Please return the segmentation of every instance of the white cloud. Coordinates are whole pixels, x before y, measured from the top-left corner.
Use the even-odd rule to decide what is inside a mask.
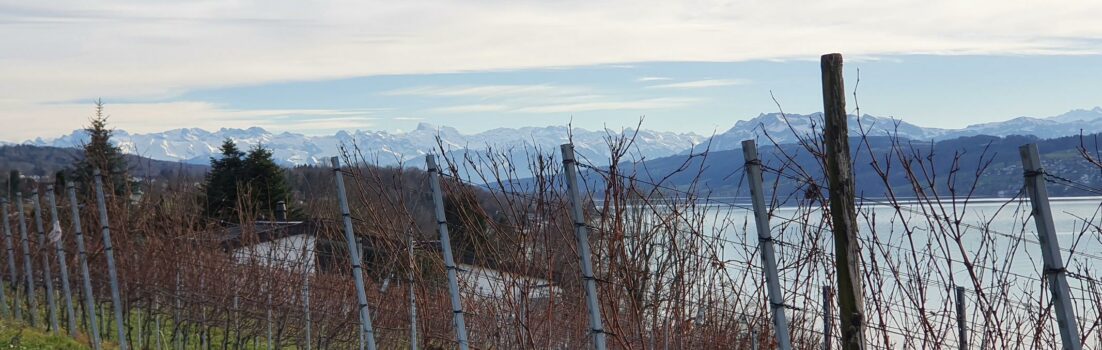
[[[649,76],[645,77],[641,77],[636,80],[636,81],[640,82],[661,81],[670,80],[673,78],[668,77],[652,76]]]
[[[158,97],[172,97],[197,88],[376,75],[500,70],[659,61],[732,61],[762,59],[815,58],[825,52],[844,52],[849,57],[909,53],[944,54],[1065,54],[1102,52],[1101,1],[1071,0],[1055,3],[1008,1],[905,0],[882,2],[843,0],[829,2],[724,0],[682,2],[657,0],[519,2],[496,0],[476,2],[430,1],[356,1],[306,2],[283,0],[152,2],[113,0],[98,2],[65,0],[42,2],[10,2],[1,6],[0,65],[0,123],[47,119],[49,123],[1,130],[0,139],[52,133],[62,121],[83,120],[89,109],[49,104],[56,101]],[[474,91],[469,94],[514,93],[510,91]],[[178,120],[154,120],[149,123],[173,124]]]
[[[698,99],[692,98],[652,98],[645,99],[622,101],[602,101],[578,103],[556,104],[542,105],[518,108],[512,111],[522,113],[568,113],[592,111],[605,110],[645,110],[669,108],[683,106],[699,101]]]
[[[421,86],[391,90],[382,92],[383,96],[417,96],[440,97],[472,97],[485,98],[539,96],[557,96],[581,93],[587,91],[587,88],[574,86],[558,86],[538,84],[534,85],[493,85],[471,86]]]
[[[507,106],[496,104],[476,104],[472,105],[462,105],[433,108],[429,110],[430,112],[445,113],[466,113],[481,112],[502,111],[507,109]]]
[[[648,88],[661,88],[684,89],[719,87],[737,85],[747,84],[748,80],[730,79],[705,79],[707,80],[686,81],[688,82],[672,83],[648,86]]]

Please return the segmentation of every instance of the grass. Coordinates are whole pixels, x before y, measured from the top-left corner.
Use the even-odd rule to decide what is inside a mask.
[[[4,319],[6,320],[0,320],[0,348],[17,349],[57,349],[61,350],[74,349],[91,349],[86,343],[82,343],[75,339],[69,337],[65,334],[61,333],[54,335],[43,329],[31,327],[23,323]],[[104,347],[109,349],[114,347]]]

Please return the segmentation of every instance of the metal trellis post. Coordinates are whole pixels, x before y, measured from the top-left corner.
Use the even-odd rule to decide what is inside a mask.
[[[17,287],[17,282],[18,277],[14,259],[14,251],[8,217],[9,213],[8,208],[8,202],[6,198],[0,198],[0,207],[2,207],[2,220],[7,262],[8,262],[10,285],[14,291]],[[18,293],[12,297],[11,308],[17,320],[23,319],[18,303]],[[7,306],[7,298],[6,294],[3,290],[7,288],[0,288],[0,298],[4,298],[0,302],[4,303],[3,312],[6,317],[9,312]]]
[[[67,325],[71,337],[76,338],[78,334],[78,328],[76,324],[76,317],[74,309],[69,281],[69,274],[66,255],[63,244],[64,240],[62,234],[55,242],[57,256],[59,267],[62,290],[66,307]],[[53,185],[47,185],[47,197],[50,207],[52,224],[60,231],[60,219],[57,208]]]
[[[29,247],[28,230],[25,218],[25,211],[21,192],[16,192],[17,212],[19,224],[22,255],[23,255],[25,282],[25,288],[27,297],[30,326],[35,327],[37,324],[37,299],[35,293],[34,283],[33,264]]]
[[[354,280],[357,291],[358,305],[361,324],[361,338],[363,338],[368,350],[376,350],[376,344],[367,299],[362,270],[362,262],[357,245],[353,228],[349,204],[348,203],[339,157],[331,157],[331,163],[333,168],[338,189],[338,196],[349,253]]]
[[[1043,257],[1043,274],[1047,280],[1051,293],[1063,345],[1063,349],[1082,350],[1081,340],[1068,285],[1066,278],[1066,271],[1061,254],[1050,206],[1044,171],[1040,161],[1039,151],[1036,144],[1028,144],[1020,147],[1020,153],[1024,170],[1025,186],[1031,201],[1032,211],[1037,229]]]
[[[52,333],[56,334],[59,328],[53,284],[52,274],[49,261],[49,257],[45,234],[43,227],[41,204],[37,188],[32,193],[35,227],[37,231],[38,240],[38,244],[37,248],[41,255],[43,274],[43,282],[46,292],[47,308],[48,306],[47,314],[50,325],[50,329]]]
[[[568,189],[574,223],[579,255],[586,294],[586,300],[594,346],[595,350],[606,350],[606,336],[602,323],[600,305],[598,301],[596,282],[594,275],[588,233],[581,202],[577,177],[576,163],[573,145],[568,143],[561,146],[565,176]]]
[[[745,162],[745,170],[749,183],[755,217],[755,222],[758,235],[758,242],[766,280],[769,301],[776,340],[779,350],[791,350],[792,346],[786,316],[784,312],[784,301],[780,285],[773,241],[770,230],[768,208],[765,203],[764,197],[761,161],[758,156],[755,140],[744,140],[742,146]]]
[[[83,283],[83,288],[86,307],[85,308],[92,337],[93,346],[95,350],[99,350],[102,348],[98,325],[96,320],[95,303],[88,263],[88,256],[86,252],[78,201],[74,184],[71,182],[67,182],[66,187],[68,194],[71,210],[72,222],[74,233],[74,239],[77,246]]]
[[[104,254],[106,258],[111,288],[113,306],[118,338],[119,349],[124,350],[128,349],[123,316],[123,307],[119,288],[117,271],[113,253],[112,242],[110,236],[110,227],[103,185],[103,175],[99,169],[95,169],[93,173],[94,177],[97,202],[104,246]]]
[[[457,271],[451,246],[439,177],[440,170],[438,166],[434,155],[426,155],[430,183],[441,246],[444,257],[444,263],[446,267],[449,291],[457,342],[460,350],[468,350],[468,337],[466,329],[462,304],[459,293]]]

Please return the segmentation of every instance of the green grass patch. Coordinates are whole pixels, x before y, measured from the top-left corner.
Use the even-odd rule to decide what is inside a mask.
[[[33,328],[20,322],[5,320],[0,320],[0,348],[13,349],[57,349],[61,350],[74,349],[91,349],[89,346],[67,336],[67,334],[61,333],[54,335],[43,329]]]

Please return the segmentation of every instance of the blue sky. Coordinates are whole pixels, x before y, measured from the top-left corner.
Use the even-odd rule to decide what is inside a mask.
[[[112,0],[97,4],[66,0],[42,4],[0,2],[0,97],[0,140],[15,141],[66,134],[86,122],[93,99],[104,98],[113,126],[133,132],[154,132],[183,127],[213,128],[258,126],[273,130],[327,135],[338,130],[407,130],[422,122],[452,126],[469,133],[500,127],[574,124],[586,128],[633,126],[643,116],[646,128],[706,134],[730,128],[735,122],[778,110],[769,93],[777,97],[786,112],[807,113],[821,110],[818,56],[841,51],[847,58],[847,81],[852,92],[860,68],[861,82],[858,94],[863,113],[897,117],[924,126],[953,128],[1022,116],[1051,116],[1073,109],[1102,105],[1102,22],[1102,3],[1072,0],[1055,6],[997,1],[898,1],[879,5],[853,0],[819,3],[782,0],[765,3],[745,0],[561,2],[498,1],[458,2],[428,0],[416,2],[354,1],[307,3],[292,1],[199,1],[186,3]]]
[[[786,60],[782,61],[634,63],[551,69],[532,69],[491,72],[381,76],[307,82],[296,82],[191,91],[172,99],[208,101],[231,109],[332,110],[348,114],[286,116],[289,123],[311,120],[319,121],[315,130],[299,128],[299,132],[334,133],[325,121],[334,120],[368,129],[398,130],[411,128],[420,122],[452,126],[469,133],[497,127],[536,126],[571,123],[586,128],[632,126],[644,117],[644,128],[701,133],[726,130],[739,120],[778,110],[770,92],[788,113],[809,113],[821,110],[820,74],[818,60]],[[1102,56],[939,56],[918,55],[855,59],[846,64],[848,91],[855,91],[863,113],[898,117],[925,126],[953,128],[1019,116],[1051,116],[1073,109],[1102,105]]]

